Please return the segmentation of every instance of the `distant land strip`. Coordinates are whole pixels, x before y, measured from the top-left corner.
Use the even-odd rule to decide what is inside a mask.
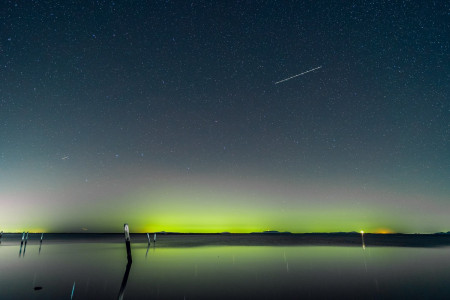
[[[356,232],[346,233],[279,233],[275,232],[265,233],[236,234],[230,233],[196,234],[198,233],[173,233],[161,232],[157,234],[156,247],[163,248],[191,247],[208,246],[356,246],[362,247],[362,239],[361,234]],[[378,247],[382,246],[393,247],[441,247],[450,246],[450,233],[423,234],[401,234],[397,233],[383,234],[364,233],[364,241],[365,247]],[[121,243],[125,240],[123,233],[45,233],[44,244],[61,243]],[[0,246],[10,246],[20,244],[21,238],[21,233],[4,233]],[[147,247],[147,237],[145,233],[131,233],[131,242],[134,247]],[[34,233],[29,236],[29,245],[39,244],[40,240],[40,234]]]

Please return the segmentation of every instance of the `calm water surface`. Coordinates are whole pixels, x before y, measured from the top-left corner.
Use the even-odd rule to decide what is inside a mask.
[[[376,247],[336,246],[228,246],[172,247],[163,243],[148,247],[146,243],[132,243],[133,263],[127,265],[125,245],[114,241],[91,242],[79,241],[44,241],[40,253],[38,240],[28,242],[25,253],[19,253],[20,242],[3,242],[0,246],[0,299],[70,299],[73,291],[73,299],[117,299],[122,289],[124,299],[326,299],[335,298],[360,299],[448,299],[450,295],[450,247],[419,248],[399,247]],[[179,237],[186,240],[190,237]]]

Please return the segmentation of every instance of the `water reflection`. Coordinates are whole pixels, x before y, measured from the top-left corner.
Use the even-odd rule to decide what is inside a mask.
[[[366,247],[364,239],[364,231],[359,232],[361,233],[362,247],[364,251]]]
[[[137,298],[184,299],[238,299],[261,298],[267,299],[334,298],[413,298],[419,295],[431,295],[435,298],[442,298],[450,293],[450,287],[447,283],[450,279],[450,248],[367,247],[362,251],[360,239],[357,247],[315,246],[216,246],[168,248],[159,246],[157,251],[151,251],[146,239],[141,243],[133,243],[133,273],[130,277],[131,262],[123,266],[126,253],[121,236],[121,243],[84,243],[74,242],[66,243],[46,241],[45,251],[39,254],[37,241],[28,243],[26,259],[17,259],[17,246],[20,236],[9,246],[0,246],[0,299],[29,299],[38,296],[42,299],[53,299],[68,298],[72,290],[74,299],[132,299]],[[164,237],[160,237],[160,246],[165,245]]]
[[[148,244],[145,256],[147,258],[150,246],[150,244]]]
[[[129,275],[131,269],[132,261],[128,261],[123,278],[119,292],[118,300],[119,298],[119,300],[123,299],[124,293],[127,283]]]

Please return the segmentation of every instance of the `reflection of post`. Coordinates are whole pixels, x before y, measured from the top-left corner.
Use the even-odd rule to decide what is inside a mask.
[[[147,258],[150,246],[150,244],[148,244],[145,256]]]
[[[120,300],[123,299],[124,292],[126,287],[128,278],[130,271],[132,263],[132,262],[130,259],[127,264],[123,279],[119,293],[118,299]]]
[[[127,252],[127,258],[130,263],[132,260],[131,250],[130,241],[130,236],[128,224],[124,224],[124,228],[125,240]]]
[[[71,299],[73,299],[75,287],[75,280],[74,282],[71,294]]]

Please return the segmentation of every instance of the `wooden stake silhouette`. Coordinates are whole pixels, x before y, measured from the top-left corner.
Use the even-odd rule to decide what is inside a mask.
[[[132,260],[131,250],[130,239],[129,227],[128,224],[124,224],[124,228],[125,240],[127,252],[127,258],[130,263]]]
[[[43,239],[44,233],[41,234],[40,243],[39,252],[40,254],[41,250]]]
[[[24,244],[25,232],[23,232],[21,241],[19,253],[19,257],[21,256],[23,244]]]
[[[23,251],[23,258],[25,256],[26,248],[28,240],[29,232],[26,233],[24,248]]]

